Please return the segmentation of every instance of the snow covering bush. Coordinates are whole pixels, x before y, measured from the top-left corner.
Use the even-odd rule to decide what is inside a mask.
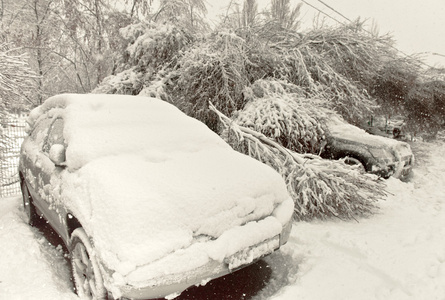
[[[105,78],[97,88],[92,92],[99,94],[128,94],[130,95],[137,94],[141,91],[143,87],[144,77],[144,73],[135,72],[134,68],[130,68],[132,69],[125,70],[116,75],[111,75]]]
[[[317,153],[321,147],[322,141],[327,130],[324,124],[328,114],[335,114],[324,108],[325,101],[315,99],[311,99],[304,97],[298,87],[282,82],[274,80],[258,80],[250,87],[246,88],[245,96],[249,101],[243,109],[235,114],[234,119],[237,124],[250,128],[262,133],[268,137],[273,139],[283,146],[291,150],[301,153]]]
[[[136,66],[139,71],[143,71],[148,67],[152,69],[156,69],[161,65],[174,63],[176,55],[193,40],[192,36],[182,29],[172,24],[159,24],[151,22],[141,22],[137,24],[133,24],[121,29],[120,33],[128,43],[123,58],[124,62],[123,69]]]
[[[383,64],[381,57],[382,53],[386,53],[389,47],[385,44],[386,38],[373,36],[361,30],[361,24],[347,26],[342,26],[335,28],[322,28],[309,31],[303,35],[285,31],[268,37],[272,39],[269,47],[279,59],[275,71],[290,82],[303,88],[311,98],[322,98],[328,100],[332,109],[334,109],[349,121],[356,121],[361,119],[365,113],[370,113],[376,106],[375,100],[370,97],[367,90],[371,81]]]
[[[116,67],[118,73],[106,77],[101,83],[92,93],[123,94],[135,95],[139,94],[144,90],[143,95],[161,98],[165,100],[168,98],[164,86],[168,80],[168,73],[164,70],[170,66],[174,66],[177,59],[185,48],[190,44],[193,39],[191,35],[184,30],[176,26],[169,24],[159,24],[151,22],[142,22],[130,25],[120,30],[120,32],[127,44],[124,53],[120,54],[120,58]]]
[[[0,43],[0,116],[3,117],[5,113],[13,108],[21,108],[29,99],[27,98],[28,94],[32,92],[34,84],[34,80],[38,77],[31,69],[28,64],[28,56],[24,54],[20,54],[18,49],[9,49],[10,44]]]

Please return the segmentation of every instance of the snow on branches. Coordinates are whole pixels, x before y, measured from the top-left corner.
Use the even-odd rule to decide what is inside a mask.
[[[136,66],[137,70],[144,71],[148,68],[155,70],[163,67],[164,64],[174,64],[177,54],[185,47],[192,42],[193,38],[189,33],[175,25],[163,24],[159,24],[151,22],[142,22],[130,25],[120,30],[121,35],[128,43],[125,53],[123,57],[124,62],[123,69]]]
[[[178,60],[177,67],[177,72],[178,76],[174,86],[174,103],[188,114],[200,120],[208,125],[211,129],[215,129],[217,120],[209,113],[208,106],[208,102],[211,98],[216,107],[224,113],[230,115],[244,106],[245,102],[242,96],[242,91],[249,83],[247,75],[247,67],[250,63],[247,53],[246,41],[242,38],[232,32],[219,32],[211,36],[208,41],[203,42],[196,45],[190,49]]]
[[[324,160],[315,155],[299,154],[284,147],[261,133],[238,124],[217,110],[211,103],[209,108],[217,114],[225,130],[224,137],[233,148],[250,156],[270,166],[280,173],[284,179],[289,192],[295,203],[295,217],[300,220],[307,220],[315,218],[338,217],[343,219],[372,214],[378,207],[374,204],[385,195],[383,191],[384,183],[375,176],[361,173],[356,169],[339,161]]]
[[[251,128],[268,136],[287,148],[300,153],[318,153],[325,135],[326,129],[324,124],[328,114],[335,114],[325,109],[326,104],[324,100],[306,98],[299,87],[282,81],[268,79],[270,80],[257,80],[252,86],[245,89],[244,95],[249,101],[243,109],[234,114],[234,119],[236,123],[245,127]]]
[[[140,93],[144,90],[144,95],[156,96],[164,99],[168,98],[163,86],[169,79],[168,74],[165,70],[170,69],[175,66],[178,58],[186,47],[191,43],[194,38],[186,31],[174,25],[168,24],[159,24],[151,22],[140,22],[121,29],[120,33],[125,41],[124,53],[119,54],[119,60],[116,66],[116,73],[109,76],[104,79],[92,93],[125,94],[136,95]],[[156,88],[152,88],[155,84]]]
[[[289,31],[274,32],[260,31],[259,39],[268,40],[269,51],[272,57],[280,57],[276,61],[274,73],[281,75],[274,78],[285,78],[290,82],[303,88],[308,95],[313,98],[323,98],[329,100],[330,107],[334,109],[342,115],[345,120],[355,122],[363,118],[364,114],[369,113],[378,106],[367,91],[371,89],[370,84],[378,75],[385,62],[383,56],[390,56],[390,49],[388,38],[375,36],[364,31],[360,22],[355,22],[350,25],[333,28],[320,28],[311,30],[302,34]]]

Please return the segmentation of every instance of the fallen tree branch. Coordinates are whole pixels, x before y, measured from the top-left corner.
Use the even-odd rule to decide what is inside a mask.
[[[250,156],[272,167],[283,176],[289,192],[295,203],[295,215],[297,219],[304,220],[316,218],[337,217],[344,219],[354,218],[360,216],[372,214],[377,208],[375,202],[382,199],[385,194],[383,181],[372,175],[360,173],[358,169],[347,165],[340,161],[325,160],[315,155],[308,156],[294,152],[286,148],[262,134],[251,129],[239,125],[219,111],[210,103],[209,106],[210,110],[216,113],[224,128],[224,137],[233,148]]]

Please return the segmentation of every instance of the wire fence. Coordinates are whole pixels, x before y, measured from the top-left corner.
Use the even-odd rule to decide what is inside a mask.
[[[0,131],[0,197],[5,197],[19,194],[21,192],[18,174],[18,166],[20,151],[20,147],[25,136],[25,120],[18,118],[1,118],[0,123],[1,126]]]

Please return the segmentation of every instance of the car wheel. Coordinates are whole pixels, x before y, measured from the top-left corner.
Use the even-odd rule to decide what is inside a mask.
[[[73,279],[76,292],[81,299],[86,299],[103,300],[107,299],[107,292],[104,286],[102,277],[97,260],[95,257],[91,243],[83,228],[78,228],[73,231],[71,239],[71,251],[70,249]]]
[[[36,212],[35,205],[34,207],[33,201],[26,184],[24,180],[20,180],[22,195],[24,209],[26,217],[26,221],[29,225],[33,226],[37,225],[40,218]]]
[[[356,158],[347,156],[343,158],[344,163],[353,166],[357,166],[358,169],[361,173],[365,173],[366,171],[365,167],[361,161]]]

